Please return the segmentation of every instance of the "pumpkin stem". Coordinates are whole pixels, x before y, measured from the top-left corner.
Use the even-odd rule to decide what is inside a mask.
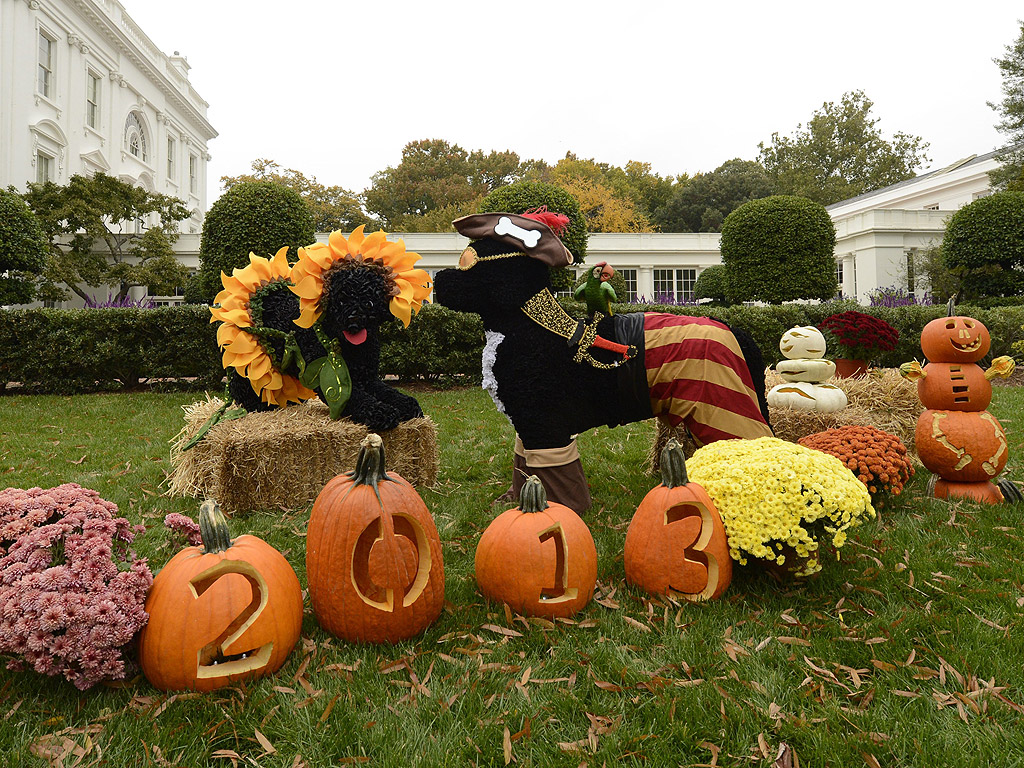
[[[370,485],[375,488],[379,482],[391,479],[387,476],[385,466],[385,458],[383,442],[380,436],[374,433],[369,433],[361,442],[355,468],[349,475],[353,480],[355,484]]]
[[[681,444],[673,437],[668,440],[661,453],[660,464],[662,479],[662,485],[669,489],[682,486],[689,483],[684,454]]]
[[[548,504],[545,490],[541,481],[536,475],[531,475],[525,482],[521,490],[519,508],[522,513],[535,513],[540,512],[548,508]]]
[[[201,536],[206,553],[216,553],[226,551],[232,544],[226,518],[216,501],[212,499],[206,499],[201,505],[198,517]]]

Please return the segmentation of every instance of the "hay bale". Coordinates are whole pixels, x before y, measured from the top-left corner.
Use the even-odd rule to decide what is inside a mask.
[[[849,403],[846,408],[830,413],[822,413],[789,408],[769,406],[771,425],[777,437],[792,442],[811,434],[847,425],[872,426],[898,436],[910,453],[914,453],[914,437],[917,421],[924,408],[918,397],[916,384],[902,377],[896,369],[871,369],[866,376],[855,378],[837,378],[830,381],[846,393]],[[660,469],[660,453],[668,439],[674,436],[682,443],[685,455],[690,456],[697,447],[685,430],[673,430],[658,418],[658,428],[646,463],[653,473]],[[772,370],[766,372],[766,390],[770,389],[784,381]]]
[[[271,411],[253,413],[215,425],[202,441],[186,452],[182,447],[223,403],[218,397],[184,406],[185,426],[172,441],[171,458],[173,470],[168,479],[169,495],[216,498],[225,510],[236,513],[257,509],[301,509],[311,504],[325,484],[335,476],[354,467],[360,441],[369,433],[365,426],[346,420],[330,420],[328,407],[318,400]],[[436,425],[426,416],[408,421],[382,433],[389,471],[396,472],[415,486],[430,486],[436,482],[439,465]]]

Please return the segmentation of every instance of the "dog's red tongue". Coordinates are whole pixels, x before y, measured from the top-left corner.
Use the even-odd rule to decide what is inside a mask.
[[[347,331],[343,331],[344,336],[348,342],[354,345],[361,345],[366,339],[367,335],[367,331],[365,328],[354,332]]]

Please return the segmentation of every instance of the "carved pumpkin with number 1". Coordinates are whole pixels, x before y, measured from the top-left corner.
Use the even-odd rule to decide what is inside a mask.
[[[307,582],[314,613],[324,630],[351,642],[394,643],[418,634],[439,617],[444,601],[444,570],[440,538],[428,508],[410,483],[396,473],[386,471],[383,440],[372,432],[362,441],[354,470],[331,479],[315,500],[306,535]]]
[[[703,487],[688,480],[683,450],[675,438],[669,440],[661,454],[662,483],[647,494],[637,509],[627,531],[625,543],[624,562],[627,581],[653,594],[673,594],[694,601],[718,598],[731,582],[732,566],[726,534],[720,515]]]
[[[597,568],[595,544],[587,526],[573,510],[566,506],[548,501],[541,480],[531,475],[522,487],[519,507],[506,511],[494,519],[482,535],[475,554],[475,574],[481,593],[490,599],[508,604],[510,608],[524,615],[553,618],[571,616],[588,604],[596,585]]]
[[[198,516],[204,547],[189,547],[176,554],[155,577],[145,607],[151,618],[139,637],[139,660],[145,676],[154,687],[164,690],[187,690],[210,691],[241,680],[269,675],[281,667],[300,637],[303,609],[302,591],[296,574],[282,554],[261,539],[247,534],[231,540],[225,519],[215,501],[205,500]]]

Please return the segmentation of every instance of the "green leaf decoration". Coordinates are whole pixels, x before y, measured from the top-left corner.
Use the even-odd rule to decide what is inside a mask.
[[[328,361],[328,357],[324,356],[308,364],[304,364],[301,368],[299,379],[303,385],[310,389],[314,389],[319,385],[321,370]]]
[[[329,359],[325,359],[319,373],[319,380],[320,390],[329,407],[331,418],[335,420],[339,419],[351,395],[352,385],[348,368],[343,358],[331,355]]]
[[[243,408],[237,408],[228,410],[229,400],[215,411],[200,428],[198,432],[181,448],[183,452],[189,450],[202,441],[211,429],[217,424],[223,421],[231,420],[245,416],[248,412]]]

